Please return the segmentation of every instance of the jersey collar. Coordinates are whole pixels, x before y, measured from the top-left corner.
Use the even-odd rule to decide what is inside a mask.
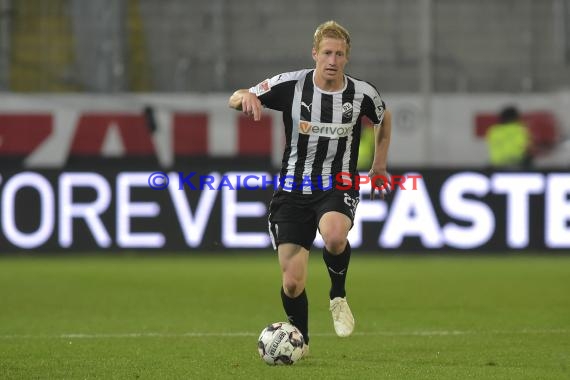
[[[343,74],[344,84],[343,88],[337,91],[330,92],[328,91],[323,90],[316,85],[315,80],[315,76],[316,70],[313,69],[312,77],[313,83],[314,88],[316,89],[320,92],[324,94],[331,95],[342,93],[346,90],[348,82],[348,78],[347,78],[346,74]]]

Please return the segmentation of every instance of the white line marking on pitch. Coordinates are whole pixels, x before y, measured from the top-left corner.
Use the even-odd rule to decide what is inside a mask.
[[[74,333],[56,334],[52,335],[48,334],[8,334],[0,335],[0,339],[103,339],[126,338],[189,338],[212,337],[253,337],[259,334],[251,332],[198,332],[176,333],[144,332],[137,333]],[[507,334],[523,335],[530,334],[569,334],[570,330],[566,329],[524,329],[522,330],[436,330],[412,331],[403,331],[355,332],[353,336],[449,336],[472,335],[479,335],[492,334],[490,335]],[[331,337],[336,336],[334,333],[312,333],[311,336]]]

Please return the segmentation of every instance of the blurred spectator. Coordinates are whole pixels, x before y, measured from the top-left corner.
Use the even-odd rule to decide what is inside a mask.
[[[501,112],[499,118],[499,122],[488,129],[485,137],[488,147],[490,163],[493,168],[514,168],[527,169],[532,165],[531,146],[531,137],[528,128],[522,121],[518,109],[513,106],[507,106]]]

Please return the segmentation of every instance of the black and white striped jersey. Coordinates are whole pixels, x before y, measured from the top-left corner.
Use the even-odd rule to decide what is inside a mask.
[[[367,82],[345,75],[345,85],[343,89],[335,92],[327,92],[320,89],[314,84],[314,68],[280,74],[268,79],[249,89],[250,92],[255,93],[265,107],[282,112],[285,129],[286,144],[283,156],[280,177],[288,186],[282,186],[285,190],[305,194],[328,189],[336,185],[335,176],[339,173],[356,174],[356,170],[361,130],[361,118],[366,115],[376,126],[381,124],[385,109],[385,104],[375,87]]]

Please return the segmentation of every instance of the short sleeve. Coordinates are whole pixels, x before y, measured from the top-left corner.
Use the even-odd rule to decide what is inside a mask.
[[[292,102],[295,83],[297,82],[298,72],[293,72],[291,73],[282,73],[265,80],[250,88],[249,92],[256,94],[256,95],[264,106],[271,109],[282,111],[288,107]]]
[[[364,107],[364,113],[372,122],[376,126],[381,125],[383,120],[386,107],[385,103],[377,91],[375,89],[369,94],[365,94],[363,103]]]

